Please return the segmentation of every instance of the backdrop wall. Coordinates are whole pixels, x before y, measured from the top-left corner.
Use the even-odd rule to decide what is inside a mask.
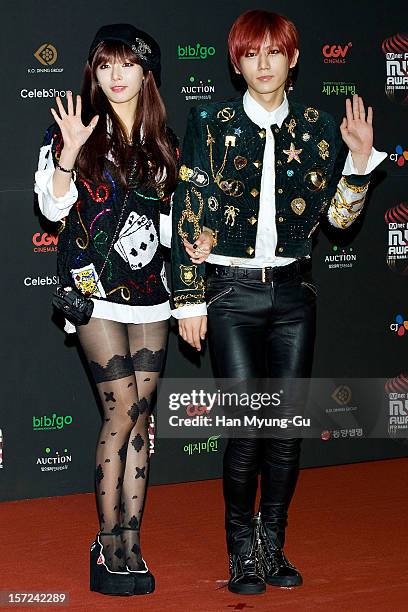
[[[36,209],[32,188],[38,153],[44,131],[53,120],[49,111],[56,92],[79,91],[84,63],[93,34],[103,24],[128,21],[151,33],[160,43],[163,55],[162,90],[172,128],[182,139],[188,109],[202,100],[219,100],[235,96],[227,63],[226,35],[238,14],[254,6],[246,1],[210,1],[197,5],[186,0],[147,3],[134,0],[49,2],[33,0],[4,0],[2,4],[2,81],[0,206],[4,281],[1,304],[2,372],[3,376],[0,411],[0,500],[58,495],[93,490],[94,450],[100,419],[96,401],[73,338],[67,339],[51,318],[50,296],[57,279],[55,275],[57,240]],[[408,198],[407,68],[408,44],[405,1],[396,0],[389,6],[382,2],[331,2],[316,0],[306,8],[301,0],[268,2],[258,0],[257,6],[289,15],[301,31],[301,61],[293,98],[333,113],[340,123],[346,96],[357,91],[375,109],[376,148],[389,152],[377,175],[362,222],[346,234],[320,233],[313,255],[315,276],[319,287],[319,309],[314,374],[321,377],[399,377],[407,367],[408,330],[403,326],[407,312],[406,253]],[[152,462],[151,483],[161,483],[217,477],[221,473],[222,441],[213,451],[197,450],[192,440],[156,439]],[[303,466],[325,465],[406,455],[405,440],[367,438],[347,427],[331,432],[330,439],[304,441]],[[198,356],[181,346],[172,330],[164,376],[211,376],[208,353]],[[387,72],[394,79],[386,86]]]

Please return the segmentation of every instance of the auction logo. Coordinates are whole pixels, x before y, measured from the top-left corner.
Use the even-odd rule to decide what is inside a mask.
[[[35,51],[34,56],[42,65],[47,66],[53,65],[56,61],[58,56],[57,49],[50,43],[44,43]]]
[[[408,35],[399,33],[386,39],[382,43],[382,50],[386,58],[386,81],[385,90],[387,97],[392,101],[404,105],[408,105]]]
[[[63,429],[64,426],[72,424],[74,418],[70,415],[62,416],[54,413],[50,416],[33,416],[33,431]]]
[[[403,202],[386,211],[384,218],[388,228],[387,264],[391,270],[399,274],[404,275],[408,275],[408,204]]]
[[[344,248],[340,248],[334,244],[332,247],[332,253],[325,256],[325,263],[329,269],[341,269],[352,268],[357,261],[357,254],[354,252],[352,247]]]
[[[181,86],[180,93],[184,95],[185,100],[211,100],[212,96],[215,92],[215,87],[211,79],[200,80],[196,76],[192,75],[188,77],[188,84]]]
[[[322,47],[322,53],[324,57],[324,63],[329,63],[344,64],[346,61],[346,56],[349,50],[352,46],[352,42],[350,42],[344,46],[338,45],[331,45],[327,44]]]
[[[328,96],[333,95],[352,95],[356,94],[356,87],[355,83],[338,82],[334,82],[323,82],[322,92]]]
[[[50,447],[46,447],[43,454],[37,458],[36,465],[40,466],[41,471],[58,471],[67,470],[72,461],[72,456],[67,448],[64,448],[62,451],[56,450],[53,451]]]
[[[390,327],[391,331],[396,332],[397,335],[401,337],[405,335],[405,334],[408,329],[408,321],[404,319],[403,315],[399,314],[395,316],[395,322],[390,324]]]
[[[178,59],[185,60],[203,60],[210,56],[214,56],[216,52],[215,46],[204,46],[199,43],[194,44],[196,45],[187,45],[183,46],[179,44],[177,48],[177,55]]]
[[[57,251],[58,236],[45,233],[36,232],[32,237],[32,242],[34,246],[33,251],[37,253],[48,253]]]

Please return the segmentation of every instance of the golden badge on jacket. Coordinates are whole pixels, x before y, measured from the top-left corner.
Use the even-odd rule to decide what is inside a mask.
[[[221,120],[222,122],[226,122],[232,119],[235,115],[235,110],[230,107],[226,107],[222,109],[217,113],[217,118]]]
[[[320,157],[323,159],[327,159],[329,156],[329,144],[326,140],[321,140],[317,145]]]
[[[241,170],[242,169],[247,165],[248,161],[245,157],[241,156],[236,156],[233,161],[234,163],[234,165],[237,170]]]
[[[296,213],[297,215],[301,215],[304,211],[306,207],[306,203],[304,199],[302,198],[297,198],[293,200],[292,201],[290,205],[294,213]]]
[[[304,116],[307,121],[311,123],[316,123],[319,118],[319,111],[316,109],[311,107],[307,107],[304,112]]]
[[[197,275],[197,266],[195,265],[188,266],[184,265],[180,265],[180,277],[183,283],[188,286],[192,284],[196,281]]]
[[[311,191],[320,191],[324,189],[327,185],[327,180],[326,176],[324,172],[321,168],[313,168],[307,172],[304,176],[304,180],[307,188]]]

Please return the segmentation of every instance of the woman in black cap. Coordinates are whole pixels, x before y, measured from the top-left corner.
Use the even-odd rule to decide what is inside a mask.
[[[67,109],[57,97],[58,112],[52,109],[55,124],[47,131],[40,156],[36,185],[40,208],[49,220],[62,222],[58,252],[58,272],[62,286],[72,286],[91,298],[94,306],[89,323],[75,328],[67,322],[66,331],[76,331],[85,354],[103,406],[104,417],[96,452],[96,487],[100,524],[100,530],[91,548],[91,589],[105,594],[142,594],[154,591],[154,579],[141,555],[139,536],[148,474],[149,454],[148,426],[151,400],[161,370],[167,339],[170,310],[164,263],[158,242],[170,247],[170,196],[176,184],[177,146],[175,137],[166,125],[165,109],[158,90],[160,79],[160,48],[149,35],[128,24],[103,26],[94,37],[85,69],[82,97],[78,96],[75,105],[71,91],[67,93]],[[211,236],[203,233],[195,261],[199,263],[210,249]]]

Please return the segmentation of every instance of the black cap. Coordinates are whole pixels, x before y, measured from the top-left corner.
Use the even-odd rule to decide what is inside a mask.
[[[90,47],[88,59],[91,62],[96,49],[101,42],[108,41],[117,41],[122,43],[129,47],[135,54],[139,58],[140,64],[144,70],[151,70],[153,74],[157,86],[160,86],[161,58],[160,48],[157,42],[148,34],[130,24],[113,24],[102,26],[97,32],[93,41]]]

